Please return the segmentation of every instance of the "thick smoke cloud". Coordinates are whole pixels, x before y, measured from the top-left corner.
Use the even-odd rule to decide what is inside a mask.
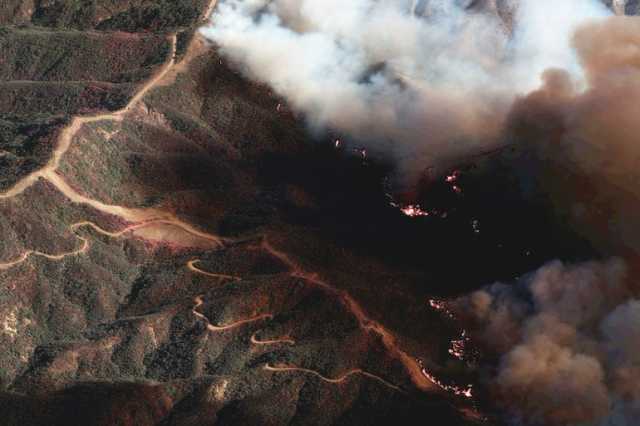
[[[620,260],[569,266],[557,262],[549,264],[514,285],[497,284],[456,301],[459,310],[474,326],[473,336],[492,349],[498,362],[495,374],[491,374],[490,385],[497,397],[522,424],[635,426],[640,412],[640,304],[638,300],[637,271],[629,279]],[[517,99],[506,121],[509,137],[538,155],[541,167],[537,175],[542,190],[550,196],[557,207],[569,213],[573,222],[604,251],[622,253],[632,259],[629,265],[633,268],[639,248],[640,234],[638,188],[640,148],[637,143],[640,127],[640,24],[636,18],[617,18],[581,26],[572,40],[584,73],[586,87],[580,87],[566,70],[546,70],[542,88]]]
[[[512,285],[496,284],[457,300],[454,307],[472,327],[471,334],[499,358],[497,370],[490,383],[498,398],[517,419],[517,423],[564,425],[633,425],[639,413],[640,405],[640,301],[632,298],[634,290],[627,278],[626,267],[621,260],[566,265],[558,261],[550,263]]]
[[[346,2],[334,0],[222,0],[218,6],[211,25],[201,32],[220,46],[220,51],[250,78],[267,84],[307,118],[312,128],[336,130],[366,146],[370,151],[394,156],[405,180],[415,179],[429,166],[446,167],[449,160],[487,148],[500,142],[505,116],[516,94],[525,93],[538,86],[541,72],[551,66],[568,69],[579,77],[580,67],[570,46],[570,36],[580,23],[610,14],[600,2],[585,0],[524,0],[516,7],[515,0],[477,2],[446,0],[355,0]]]
[[[626,255],[640,252],[639,190],[637,183],[640,177],[639,167],[640,149],[637,138],[640,133],[640,64],[640,19],[619,17],[581,27],[574,35],[573,42],[586,78],[586,89],[577,86],[569,73],[563,70],[550,70],[545,73],[543,87],[515,101],[507,122],[507,134],[520,146],[535,153],[541,167],[537,175],[541,188],[554,202],[555,206],[571,217],[571,221],[603,251],[613,250]]]
[[[331,129],[344,133],[371,151],[394,156],[404,180],[413,181],[429,166],[448,167],[452,159],[508,142],[540,159],[534,178],[540,191],[604,252],[635,255],[640,251],[640,162],[640,119],[640,22],[634,18],[612,18],[601,2],[586,0],[504,0],[467,2],[450,0],[354,0],[349,2],[305,0],[223,0],[204,33],[236,67],[250,78],[265,83],[308,119],[311,129]],[[472,334],[498,360],[488,385],[519,425],[631,426],[640,414],[640,304],[628,270],[621,260],[570,265],[553,262],[514,284],[497,284],[456,301],[458,315],[473,325]],[[637,2],[608,1],[617,12],[637,6]]]
[[[457,307],[474,326],[474,334],[478,341],[493,348],[499,362],[490,382],[499,400],[524,424],[623,426],[635,425],[640,414],[640,302],[638,298],[637,269],[628,278],[620,260],[569,266],[557,262],[549,264],[514,285],[497,284],[458,300]],[[541,189],[549,195],[556,207],[570,214],[574,224],[590,237],[602,251],[622,253],[630,259],[629,266],[635,268],[640,239],[638,171],[640,120],[640,23],[636,18],[617,18],[581,26],[572,40],[584,73],[586,86],[580,88],[567,70],[546,70],[541,88],[516,100],[507,120],[508,136],[536,154],[541,167],[537,174]]]

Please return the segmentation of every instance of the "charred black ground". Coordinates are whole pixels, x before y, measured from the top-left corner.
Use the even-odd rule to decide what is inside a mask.
[[[265,197],[271,194],[272,203],[280,203],[283,216],[286,221],[315,228],[323,235],[330,236],[338,245],[351,247],[367,255],[377,256],[403,268],[418,270],[425,275],[425,281],[443,283],[440,296],[452,296],[496,281],[509,280],[535,269],[549,260],[562,259],[572,262],[598,257],[590,243],[572,230],[568,223],[557,216],[550,201],[536,184],[535,172],[525,175],[515,168],[536,160],[508,148],[485,155],[451,169],[448,174],[455,174],[459,192],[454,191],[445,176],[425,176],[418,186],[412,189],[408,203],[415,204],[432,213],[426,217],[408,217],[392,204],[397,199],[407,199],[407,193],[394,194],[385,183],[394,176],[392,165],[382,164],[371,158],[364,159],[348,149],[336,149],[333,143],[315,141],[307,150],[293,155],[272,154],[261,160],[261,181],[268,184],[264,187]],[[290,185],[300,186],[314,198],[313,206],[298,206],[287,200],[286,189]],[[425,285],[431,293],[435,291],[430,285]]]

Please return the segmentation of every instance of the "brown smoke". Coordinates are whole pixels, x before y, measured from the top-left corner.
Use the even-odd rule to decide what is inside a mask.
[[[605,21],[581,26],[572,41],[586,76],[583,88],[564,70],[546,70],[541,88],[517,100],[507,119],[507,136],[526,153],[525,162],[534,159],[538,166],[535,173],[539,194],[548,197],[555,208],[569,217],[569,222],[591,238],[604,255],[618,254],[628,258],[629,269],[621,260],[567,265],[553,261],[513,285],[497,284],[457,300],[455,304],[461,316],[471,324],[472,334],[497,361],[489,385],[501,403],[521,425],[634,425],[640,410],[640,305],[634,268],[640,247],[640,99],[640,21],[636,18],[611,18]]]
[[[615,259],[604,262],[589,262],[577,265],[566,265],[558,261],[552,262],[512,285],[497,284],[459,299],[454,303],[456,311],[471,324],[470,333],[489,352],[493,351],[498,360],[497,370],[488,384],[502,405],[526,425],[575,425],[580,424],[603,425],[615,417],[620,425],[630,425],[640,401],[640,354],[640,302],[632,299],[633,289],[623,262]]]
[[[575,85],[568,73],[561,70],[550,70],[545,73],[542,88],[516,101],[509,116],[508,136],[518,145],[535,153],[540,167],[537,178],[542,191],[550,196],[557,208],[568,214],[576,227],[589,236],[603,250],[615,249],[619,254],[637,253],[640,248],[640,210],[638,181],[640,177],[640,145],[638,141],[640,128],[640,19],[619,17],[584,26],[575,34],[574,44],[587,78],[587,89],[583,90]]]
[[[362,0],[353,2],[304,0],[223,0],[206,35],[248,77],[269,85],[308,119],[312,128],[327,127],[342,132],[373,150],[389,150],[411,180],[427,166],[507,140],[526,154],[524,161],[538,164],[534,173],[539,193],[607,255],[628,255],[640,252],[640,143],[640,22],[635,18],[610,18],[581,26],[573,38],[574,53],[566,44],[566,36],[579,23],[605,16],[601,3],[585,0],[521,0],[508,12],[509,33],[493,13],[471,13],[448,0],[423,2]],[[496,371],[489,384],[505,407],[522,423],[534,425],[633,425],[640,408],[640,305],[622,260],[572,265],[552,262],[514,285],[497,284],[456,301],[459,314],[473,324],[472,335],[495,355]],[[541,70],[545,70],[541,88],[517,98],[537,86]]]

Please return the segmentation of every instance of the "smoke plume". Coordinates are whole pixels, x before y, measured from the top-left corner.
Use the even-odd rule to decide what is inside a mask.
[[[539,85],[541,72],[550,67],[564,68],[580,78],[580,66],[570,45],[571,34],[581,23],[611,14],[600,2],[588,0],[524,0],[516,6],[516,1],[390,0],[317,1],[313,0],[222,0],[210,25],[202,30],[203,34],[218,45],[221,52],[251,79],[268,84],[275,92],[286,99],[292,108],[304,114],[312,129],[331,129],[342,133],[372,151],[394,157],[405,180],[415,179],[428,166],[445,166],[449,160],[501,143],[505,116],[516,95],[526,93]]]
[[[472,325],[471,334],[490,352],[499,357],[497,371],[491,377],[490,385],[502,403],[517,419],[517,423],[532,425],[633,425],[639,413],[640,405],[640,302],[632,297],[634,290],[630,285],[624,263],[620,260],[567,265],[557,261],[548,264],[512,285],[498,283],[459,299],[454,303],[455,309]]]
[[[411,183],[429,166],[449,167],[450,161],[498,145],[509,144],[533,154],[539,165],[534,177],[541,192],[605,253],[636,256],[640,249],[640,145],[640,22],[634,18],[613,17],[603,2],[588,0],[497,0],[493,1],[403,0],[222,0],[203,34],[219,46],[219,51],[249,78],[267,84],[294,109],[305,116],[312,130],[331,129],[342,133],[374,153],[390,155],[397,161],[401,178]],[[472,334],[497,361],[487,383],[517,423],[529,425],[633,425],[640,412],[640,302],[623,260],[569,265],[553,261],[514,284],[496,284],[455,301],[459,316],[472,324]],[[633,2],[608,1],[619,14]]]
[[[506,121],[508,137],[521,147],[535,153],[540,169],[536,177],[540,182],[541,190],[553,200],[557,208],[563,210],[582,233],[590,237],[601,250],[636,256],[640,251],[639,190],[638,191],[640,147],[637,142],[640,131],[640,60],[640,19],[619,17],[583,26],[575,33],[572,41],[584,72],[586,88],[579,87],[566,70],[546,70],[542,87],[516,100]]]
[[[474,333],[479,342],[492,347],[499,362],[490,384],[503,404],[524,424],[627,426],[636,424],[640,409],[640,302],[638,298],[637,271],[627,279],[621,260],[568,266],[558,262],[549,264],[514,285],[497,284],[458,300],[457,307],[474,325]],[[635,18],[617,18],[581,26],[571,39],[585,76],[585,87],[580,87],[566,70],[552,69],[545,71],[542,87],[515,101],[506,123],[510,137],[536,154],[540,167],[537,177],[542,191],[548,194],[557,208],[569,213],[573,223],[604,252],[621,253],[630,259],[630,266],[635,266],[640,240],[638,189],[640,148],[637,143],[640,127],[640,22]]]
[[[497,284],[457,300],[457,309],[473,326],[473,334],[498,360],[495,373],[490,375],[489,386],[520,425],[569,425],[628,426],[636,424],[640,409],[640,303],[638,299],[637,272],[628,275],[621,260],[573,265],[552,262],[512,285]],[[544,72],[542,87],[517,98],[506,120],[505,134],[522,147],[536,154],[540,168],[536,175],[541,191],[550,197],[557,208],[569,214],[573,223],[605,253],[620,253],[631,259],[629,265],[635,267],[640,239],[638,188],[640,148],[637,143],[640,127],[640,22],[635,18],[614,18],[581,26],[573,35],[572,42],[584,75],[584,85],[576,82],[574,75],[565,69],[549,69]]]

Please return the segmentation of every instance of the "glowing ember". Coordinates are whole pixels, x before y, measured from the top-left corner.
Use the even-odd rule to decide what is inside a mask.
[[[420,361],[419,362],[421,365],[421,371],[424,376],[433,383],[444,391],[452,393],[457,396],[461,396],[467,398],[473,398],[473,386],[474,385],[470,384],[465,387],[459,387],[455,385],[448,385],[444,383],[439,380],[433,375],[428,372],[424,367]]]
[[[453,171],[453,172],[445,177],[445,181],[448,183],[453,183],[457,181],[460,175],[460,172],[458,171]]]
[[[356,149],[352,150],[357,154],[360,155],[363,160],[366,160],[367,154],[367,153],[366,149],[362,149],[362,148],[360,149]]]
[[[471,398],[473,396],[472,393],[472,386],[471,383],[467,389],[462,391],[462,395],[468,398]]]
[[[466,330],[462,329],[460,338],[452,340],[448,353],[459,360],[464,360],[470,357],[466,347],[469,340]],[[429,299],[428,302],[433,309],[441,313],[452,320],[456,319],[455,315],[447,306],[446,302],[438,299]],[[474,353],[471,351],[470,358],[474,358]]]
[[[463,343],[464,342],[459,340],[456,340],[452,341],[452,346],[449,350],[449,353],[454,357],[460,360],[464,360],[464,353],[458,346],[459,343]]]
[[[473,220],[471,224],[473,229],[473,231],[475,234],[479,234],[480,232],[479,221],[477,220]]]
[[[429,299],[429,305],[436,310],[441,311],[446,310],[446,306],[444,302],[437,299]]]
[[[424,210],[418,205],[408,205],[400,208],[401,212],[407,216],[412,217],[423,217],[431,215],[428,211]]]
[[[404,205],[399,203],[395,200],[393,195],[389,192],[385,192],[385,195],[388,200],[390,206],[398,209],[405,215],[412,218],[420,217],[435,216],[439,215],[438,211],[434,210],[426,210],[422,208],[419,204],[410,204]],[[386,177],[383,183],[385,189],[389,189],[390,185],[388,180]],[[366,150],[363,155],[366,156]]]
[[[429,299],[428,301],[430,306],[435,310],[442,313],[443,314],[452,319],[456,318],[455,317],[453,313],[448,308],[445,302],[441,300],[437,299]]]
[[[457,183],[458,180],[460,176],[460,172],[456,170],[457,171],[453,171],[450,175],[445,176],[445,182],[449,184],[450,184],[451,188],[456,194],[460,194],[462,193],[462,189]]]
[[[451,341],[451,346],[449,350],[448,349],[449,354],[456,358],[460,360],[464,360],[466,356],[466,344],[468,340],[466,336],[466,330],[463,330],[460,339],[454,340]]]

